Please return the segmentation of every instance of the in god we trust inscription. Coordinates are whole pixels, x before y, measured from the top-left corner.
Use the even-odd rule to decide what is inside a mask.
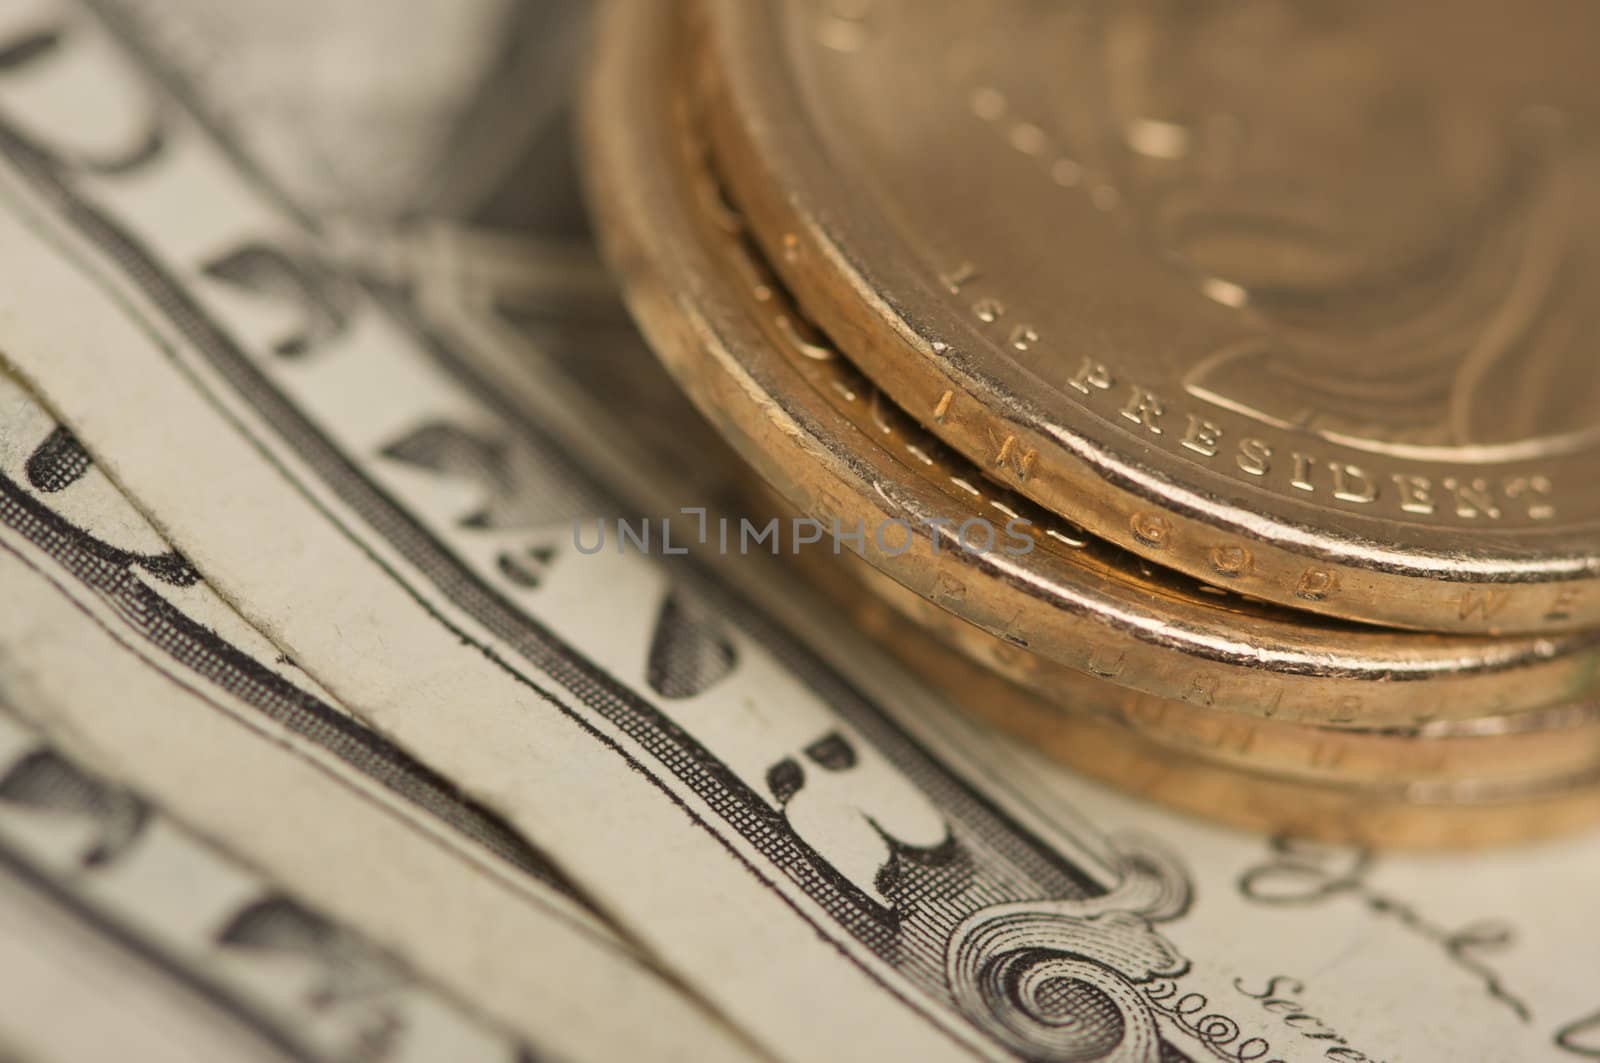
[[[880,1008],[909,1009],[930,1024],[929,1043],[964,1052],[1123,1061],[1183,1058],[1194,1037],[1155,1012],[1138,988],[1189,966],[1157,927],[1186,912],[1186,873],[1156,847],[1052,828],[971,782],[946,749],[691,572],[668,577],[636,555],[617,559],[615,572],[580,571],[557,556],[534,582],[497,562],[550,525],[566,528],[575,498],[603,512],[611,505],[536,428],[512,416],[452,351],[320,268],[298,225],[258,194],[257,180],[124,59],[83,12],[40,3],[6,24],[0,78],[3,225],[71,288],[122,322],[116,367],[184,389],[195,419],[217,415],[272,459],[267,472],[236,468],[229,489],[336,499],[327,535],[386,562],[446,646],[470,645],[491,676],[536,691],[593,737],[600,758],[619,758],[695,829],[713,834],[759,889],[777,894],[788,917],[805,922],[881,990]],[[153,204],[224,202],[227,228],[176,231],[159,223]],[[382,431],[347,408],[349,380],[410,381],[387,392]],[[7,348],[31,376],[82,355],[69,341],[40,359],[27,342]],[[208,550],[179,507],[164,512],[176,537]],[[184,433],[193,420],[174,415],[162,438]],[[286,560],[276,578],[299,578]]]
[[[988,2],[935,12],[894,0],[819,16],[812,5],[707,4],[715,67],[711,135],[733,195],[801,305],[884,392],[995,478],[1149,559],[1257,597],[1343,617],[1437,630],[1530,630],[1582,626],[1599,616],[1596,500],[1583,490],[1600,458],[1591,412],[1600,389],[1589,351],[1599,222],[1592,199],[1594,85],[1573,42],[1592,32],[1590,8],[1552,0],[1526,12],[1472,4],[1441,27],[1431,13],[1371,3],[1196,5]]]

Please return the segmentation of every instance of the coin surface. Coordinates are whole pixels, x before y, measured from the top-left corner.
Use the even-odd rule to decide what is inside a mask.
[[[1600,33],[1600,6],[1573,0],[1510,6],[1475,0],[1450,11],[1367,0],[1311,5],[1275,0],[1179,5],[974,0],[963,4],[708,0],[711,139],[735,199],[793,294],[829,337],[901,406],[990,476],[1144,557],[1253,596],[1330,615],[1437,631],[1568,630],[1600,621],[1600,367],[1591,348],[1600,327],[1600,147],[1593,124],[1600,84],[1587,50]]]
[[[711,421],[787,500],[812,517],[863,531],[858,549],[898,582],[1007,641],[1083,671],[1174,700],[1265,716],[1351,727],[1411,726],[1564,704],[1595,684],[1596,634],[1507,638],[1426,635],[1380,631],[1273,608],[1147,564],[986,483],[976,468],[943,451],[807,327],[722,201],[691,121],[687,62],[669,10],[645,17],[644,40],[625,44],[626,60],[602,53],[588,103],[586,172],[606,254],[620,275],[631,308],[657,352]],[[1030,512],[1026,553],[961,549],[955,531],[979,518],[999,526]]]

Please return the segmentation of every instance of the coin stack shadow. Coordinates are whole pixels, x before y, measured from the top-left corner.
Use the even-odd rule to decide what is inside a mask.
[[[1600,635],[1593,523],[1552,521],[1549,481],[1515,475],[1518,439],[1496,441],[1511,458],[1461,487],[1445,470],[1391,476],[1411,512],[1451,491],[1480,511],[1522,505],[1524,523],[1373,522],[1362,510],[1379,477],[1353,461],[1308,457],[1321,436],[1281,421],[1238,443],[1231,477],[1206,464],[1235,430],[1236,409],[1198,386],[1195,412],[1183,412],[1096,359],[1066,359],[1056,377],[1091,400],[1116,388],[1118,404],[1057,409],[1039,400],[1045,329],[1013,321],[965,260],[929,281],[919,276],[931,253],[896,228],[937,196],[873,197],[830,170],[854,163],[804,67],[848,101],[869,26],[836,19],[800,41],[778,5],[617,3],[602,27],[585,109],[586,181],[603,248],[645,338],[684,391],[762,484],[756,504],[812,518],[844,538],[792,555],[811,585],[836,601],[858,625],[960,705],[1075,767],[1137,793],[1237,825],[1370,845],[1457,846],[1524,840],[1600,820]],[[1048,267],[1008,215],[1002,175],[968,165],[958,176],[928,174],[977,203],[981,221],[1014,234],[984,251],[1015,254],[1033,272]],[[916,127],[923,158],[957,158],[964,141],[937,123]],[[1445,448],[1372,433],[1377,443],[1447,466]],[[1277,497],[1256,482],[1275,453],[1290,489]],[[998,87],[972,95],[979,117],[1007,105]],[[1150,309],[1160,328],[1186,307]],[[1038,150],[1050,134],[1021,123]],[[1306,493],[1315,468],[1334,478]]]

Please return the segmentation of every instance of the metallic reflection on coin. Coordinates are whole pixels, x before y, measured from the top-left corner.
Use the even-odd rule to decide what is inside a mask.
[[[1373,2],[1036,3],[1001,0],[942,5],[886,0],[840,5],[709,0],[712,140],[735,199],[797,300],[877,385],[987,474],[1148,559],[1253,596],[1335,616],[1443,631],[1562,631],[1600,622],[1600,371],[1591,346],[1600,331],[1600,146],[1594,133],[1600,86],[1588,49],[1600,33],[1600,6],[1569,0],[1510,6],[1474,0],[1443,17],[1424,6]]]
[[[1513,781],[1459,777],[1443,781],[1414,781],[1401,776],[1362,782],[1316,779],[1227,763],[1173,747],[1126,720],[1085,712],[1065,712],[926,638],[905,638],[903,619],[886,604],[868,601],[851,614],[855,623],[923,679],[969,711],[1048,756],[1118,788],[1209,819],[1252,830],[1346,844],[1394,848],[1465,848],[1522,842],[1590,828],[1600,821],[1600,772],[1590,769],[1538,780]]]
[[[885,639],[922,642],[931,637],[1067,715],[1096,715],[1176,753],[1293,778],[1350,784],[1476,782],[1523,783],[1600,771],[1600,702],[1589,701],[1552,709],[1409,728],[1337,728],[1277,721],[1160,698],[1064,668],[1049,659],[1017,649],[924,600],[855,558],[842,563],[824,550],[801,550],[796,559],[809,582],[853,616],[871,612]],[[901,622],[880,615],[879,605],[888,606]]]
[[[588,176],[607,254],[622,278],[631,308],[657,351],[709,418],[787,499],[809,515],[875,530],[896,519],[916,530],[903,541],[880,544],[869,530],[862,547],[872,562],[916,592],[1013,644],[1077,669],[1162,697],[1255,715],[1349,727],[1411,727],[1567,703],[1594,683],[1596,635],[1498,639],[1383,632],[1278,610],[1149,566],[1036,509],[1031,553],[968,553],[927,530],[937,520],[952,528],[978,516],[1001,524],[1028,504],[988,485],[975,469],[944,453],[888,401],[876,398],[850,365],[808,328],[750,246],[697,153],[678,41],[667,35],[621,78],[596,81],[587,119]]]

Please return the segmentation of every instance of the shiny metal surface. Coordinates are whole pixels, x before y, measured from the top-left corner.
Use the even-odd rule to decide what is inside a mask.
[[[1273,720],[1157,697],[1064,668],[1047,658],[1020,650],[942,610],[855,558],[843,564],[822,551],[810,550],[796,556],[808,580],[854,617],[871,615],[870,625],[884,642],[928,642],[929,636],[1069,717],[1086,714],[1137,733],[1143,740],[1177,754],[1291,778],[1342,784],[1530,783],[1600,771],[1600,703],[1592,700],[1544,710],[1403,728],[1332,727]]]
[[[630,306],[658,353],[704,412],[785,498],[809,515],[871,529],[898,519],[918,530],[901,553],[880,548],[870,533],[864,545],[868,559],[902,584],[1005,640],[1065,665],[1161,697],[1259,716],[1347,727],[1417,726],[1567,703],[1594,684],[1595,635],[1495,638],[1386,632],[1287,612],[1163,571],[1041,514],[1030,554],[966,553],[926,531],[932,520],[958,525],[975,516],[1021,512],[1026,503],[987,485],[975,468],[937,450],[798,315],[752,248],[701,157],[684,74],[663,55],[659,82],[649,94],[596,85],[586,126],[591,190],[608,255],[623,280]],[[682,51],[684,42],[668,40],[660,47]]]
[[[1373,3],[1111,4],[987,0],[950,6],[879,0],[849,4],[705,2],[712,141],[733,195],[787,286],[828,336],[906,411],[990,476],[1145,558],[1243,593],[1334,616],[1436,630],[1558,631],[1600,622],[1599,368],[1592,347],[1600,319],[1600,160],[1592,124],[1600,89],[1588,51],[1600,28],[1600,7],[1556,0],[1512,7],[1477,1],[1440,13],[1417,5]]]
[[[906,638],[903,619],[886,604],[868,601],[851,615],[855,624],[931,683],[939,685],[968,710],[1043,753],[1122,790],[1210,819],[1246,829],[1343,844],[1393,848],[1467,848],[1523,842],[1590,827],[1600,820],[1600,774],[1592,768],[1537,780],[1513,781],[1460,777],[1442,781],[1415,780],[1402,775],[1367,781],[1312,778],[1271,770],[1270,765],[1230,763],[1172,746],[1129,720],[1082,711],[1065,712],[929,639]]]

